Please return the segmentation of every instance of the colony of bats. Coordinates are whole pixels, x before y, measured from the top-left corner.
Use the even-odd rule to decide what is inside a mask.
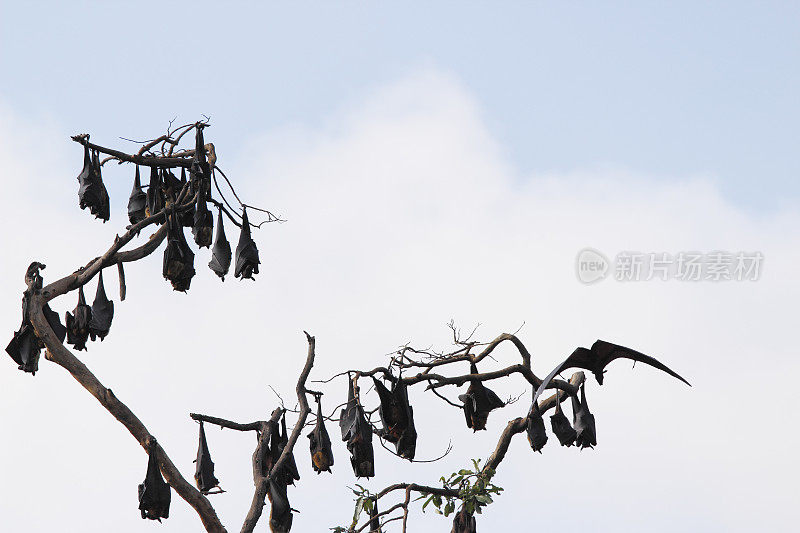
[[[195,146],[188,174],[182,165],[179,178],[172,172],[176,166],[149,164],[149,182],[144,186],[140,166],[135,163],[132,187],[127,206],[127,218],[132,226],[157,216],[156,224],[167,224],[162,273],[176,291],[188,291],[195,273],[195,254],[185,236],[188,228],[197,248],[211,248],[210,269],[224,281],[233,262],[235,278],[250,279],[258,273],[259,253],[251,234],[246,207],[242,203],[239,241],[233,254],[225,233],[222,204],[211,197],[213,162],[209,162],[202,122],[195,125]],[[357,376],[348,378],[346,400],[337,420],[355,478],[375,476],[373,435],[394,445],[398,457],[414,461],[418,437],[406,379],[384,372],[384,381],[372,376],[381,428],[373,423],[362,405]],[[527,437],[532,449],[539,453],[548,441],[547,430],[538,399],[545,390],[552,388],[555,377],[572,368],[591,371],[601,386],[606,366],[618,357],[650,365],[688,384],[685,379],[652,357],[599,339],[590,349],[579,348],[545,377],[533,393],[533,400],[525,419]],[[76,351],[87,350],[87,343],[108,336],[114,315],[114,303],[106,294],[102,270],[99,271],[93,304],[87,304],[83,285],[77,286],[77,304],[71,312],[65,312],[65,327],[47,303],[41,309],[58,342],[70,344]],[[270,528],[273,532],[287,532],[291,529],[293,512],[286,489],[301,478],[291,450],[279,471],[272,471],[289,442],[284,411],[278,423],[272,423],[269,441],[262,451],[263,475],[269,478]],[[589,411],[584,382],[577,394],[570,394],[572,422],[561,407],[566,391],[555,403],[555,412],[550,417],[550,429],[562,446],[594,447],[597,443],[594,415]],[[28,288],[22,298],[22,323],[5,350],[22,371],[35,374],[43,345],[30,321],[30,292],[41,289],[40,263],[32,263],[25,277]],[[111,218],[110,197],[103,181],[99,150],[90,147],[87,136],[83,142],[83,166],[77,178],[79,206],[105,222]],[[145,479],[138,487],[139,507],[142,518],[155,520],[168,519],[171,494],[170,485],[162,478],[155,439],[146,446],[149,455]],[[470,360],[468,387],[459,398],[467,426],[474,431],[485,430],[490,412],[507,404],[483,383],[474,360]],[[331,472],[335,459],[321,406],[321,393],[314,393],[317,406],[312,432],[308,433],[311,465],[316,473]],[[199,491],[205,495],[223,492],[215,475],[204,427],[201,419],[194,480]],[[463,506],[453,516],[451,533],[475,533],[476,518]],[[377,498],[373,497],[368,519],[369,531],[381,531]],[[209,202],[218,206],[216,223]]]

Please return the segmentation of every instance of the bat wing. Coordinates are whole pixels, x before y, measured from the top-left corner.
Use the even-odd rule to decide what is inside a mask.
[[[591,351],[585,348],[579,347],[572,354],[545,377],[534,395],[533,401],[535,402],[544,391],[555,376],[569,368],[582,368],[588,370],[594,369],[591,365],[593,359],[593,355]]]
[[[658,369],[691,386],[688,381],[662,363],[654,358],[628,348],[601,340],[597,340],[592,346],[591,352],[595,355],[596,361],[593,370],[596,376],[601,376],[604,369],[607,365],[616,359],[621,358],[625,358],[644,363]],[[598,381],[602,384],[602,378],[598,377]]]

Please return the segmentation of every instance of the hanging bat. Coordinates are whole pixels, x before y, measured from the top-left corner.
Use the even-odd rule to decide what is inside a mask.
[[[476,521],[474,516],[467,512],[466,508],[462,504],[462,507],[454,517],[451,533],[476,533]]]
[[[581,384],[580,393],[581,397],[579,401],[575,395],[571,397],[573,409],[573,418],[574,428],[576,432],[576,444],[582,449],[588,447],[592,447],[596,445],[596,435],[595,420],[593,415],[589,410],[585,395],[585,384]]]
[[[259,274],[258,266],[259,262],[258,251],[255,243],[251,237],[249,223],[247,216],[246,210],[243,206],[242,227],[239,240],[235,254],[235,269],[234,274],[236,278],[249,279],[253,279],[253,274]]]
[[[534,402],[541,395],[555,376],[570,368],[581,368],[592,372],[595,376],[598,383],[603,385],[603,376],[606,366],[617,358],[625,358],[644,363],[663,371],[689,385],[685,379],[654,358],[631,349],[601,340],[597,340],[590,349],[579,347],[562,363],[558,366],[544,379],[534,395]]]
[[[216,235],[212,249],[212,257],[209,266],[223,281],[225,276],[228,272],[231,261],[231,250],[230,245],[226,237],[223,224],[222,210],[220,206],[218,213],[217,228]]]
[[[185,210],[182,210],[178,217],[181,226],[190,228],[194,226],[195,204],[191,204],[191,206]],[[185,168],[181,166],[180,189],[181,189],[186,185],[187,181]],[[187,197],[191,197],[195,194],[190,184],[188,191],[190,195]]]
[[[284,463],[281,475],[286,485],[294,485],[295,480],[300,480],[299,472],[293,455],[293,451],[290,451]],[[281,432],[279,436],[278,446],[273,446],[273,453],[274,463],[276,463],[289,441],[284,410],[281,420]]]
[[[89,151],[88,144],[84,144],[84,166],[78,177],[79,185],[79,205],[81,209],[89,208],[91,213],[105,222],[109,220],[110,212],[109,197],[101,176],[101,168],[99,162],[98,152],[94,151],[91,157]]]
[[[494,409],[504,407],[505,403],[492,391],[483,385],[481,381],[472,379],[466,394],[457,397],[464,403],[464,409],[467,426],[475,431],[486,429],[486,423],[490,412]],[[470,374],[478,374],[475,363],[471,361],[470,366]]]
[[[114,311],[113,301],[110,301],[107,297],[104,288],[102,269],[99,273],[97,289],[95,299],[91,308],[91,318],[89,324],[89,333],[93,341],[98,337],[103,340],[108,333],[112,322]]]
[[[331,472],[331,467],[334,463],[330,438],[325,426],[321,406],[321,401],[317,397],[317,417],[314,429],[309,433],[311,458],[313,468],[318,474],[324,471]]]
[[[156,456],[157,450],[154,438],[148,446],[148,452],[149,456],[146,476],[144,482],[138,485],[139,508],[143,519],[148,519],[161,521],[160,518],[169,518],[169,510],[171,495],[170,487],[164,480],[161,474]]]
[[[395,443],[398,455],[408,459],[414,459],[417,435],[414,424],[413,415],[413,409],[409,403],[406,384],[399,378],[393,381],[391,392],[378,380],[372,377],[380,399],[379,413],[383,426],[381,436],[389,442]]]
[[[38,363],[41,349],[43,344],[36,334],[29,318],[29,301],[27,291],[23,296],[23,318],[21,326],[7,346],[6,351],[17,364],[19,369],[34,374],[38,369]],[[63,342],[66,335],[66,329],[60,322],[58,314],[53,311],[47,303],[43,307],[43,313],[51,328],[59,341]]]
[[[193,185],[193,190],[201,190],[200,186],[206,187],[210,184],[211,174],[209,165],[206,158],[205,145],[203,135],[203,127],[196,127],[196,145],[193,160],[190,169],[190,173]],[[194,187],[195,183],[198,187]]]
[[[561,445],[569,447],[573,445],[577,437],[577,433],[563,412],[560,401],[557,401],[555,409],[555,413],[550,417],[552,430],[558,439]]]
[[[213,215],[206,205],[205,192],[201,190],[198,193],[192,230],[195,242],[200,247],[210,247],[213,237]]]
[[[131,194],[129,198],[128,207],[128,216],[131,224],[135,224],[145,219],[146,218],[147,196],[141,187],[139,166],[136,164],[134,182]]]
[[[539,410],[538,404],[534,403],[527,417],[527,437],[530,445],[533,451],[541,453],[541,450],[548,440],[543,419]]]
[[[177,199],[182,187],[181,181],[167,168],[161,168],[161,185],[165,200],[174,203]]]
[[[71,345],[77,350],[86,350],[86,343],[90,333],[91,307],[86,304],[82,285],[78,290],[78,302],[71,315],[68,311],[66,314],[67,343]]]
[[[288,533],[291,528],[293,518],[292,511],[288,498],[287,491],[287,486],[274,479],[270,479],[268,495],[271,504],[270,521],[270,529],[272,533]]]
[[[162,189],[161,176],[158,168],[152,165],[151,170],[150,179],[146,196],[146,214],[148,217],[159,213],[165,206],[165,201]]]
[[[350,381],[347,406],[340,412],[340,428],[342,432],[342,440],[347,442],[347,448],[351,455],[350,461],[356,477],[374,477],[374,451],[372,445],[372,433],[371,428],[365,416],[363,408],[355,398],[354,384]]]
[[[210,493],[212,489],[219,486],[219,481],[214,475],[214,464],[210,456],[202,419],[199,424],[199,442],[196,460],[196,471],[194,477],[198,488],[202,494],[206,495]]]
[[[174,290],[185,292],[190,288],[191,280],[195,273],[193,265],[194,258],[194,254],[189,247],[185,239],[182,228],[177,222],[174,215],[170,215],[167,223],[169,224],[167,242],[167,246],[164,253],[162,273],[164,278],[170,281]]]

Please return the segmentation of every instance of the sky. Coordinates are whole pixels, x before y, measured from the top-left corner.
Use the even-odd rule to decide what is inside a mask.
[[[324,379],[346,368],[373,368],[401,344],[447,348],[450,320],[484,340],[515,330],[532,352],[534,373],[542,377],[575,348],[600,338],[651,353],[690,380],[692,388],[642,365],[612,364],[601,388],[590,378],[587,391],[599,430],[596,450],[561,449],[552,436],[540,456],[519,435],[495,479],[506,491],[477,520],[482,532],[536,526],[597,531],[790,531],[798,492],[791,405],[799,399],[789,383],[800,367],[793,346],[798,282],[800,195],[796,152],[800,9],[794,3],[454,3],[188,3],[0,3],[0,173],[7,200],[0,235],[3,250],[0,317],[9,338],[18,325],[23,272],[33,259],[46,263],[45,283],[69,273],[100,253],[124,227],[133,169],[114,165],[103,173],[112,201],[111,221],[104,225],[76,206],[82,152],[68,135],[88,131],[97,143],[134,152],[136,146],[120,138],[145,139],[161,134],[171,118],[186,123],[210,115],[206,137],[245,202],[268,208],[288,220],[254,232],[263,263],[256,282],[220,281],[206,268],[208,250],[196,252],[197,274],[187,295],[175,293],[161,275],[160,252],[127,268],[128,298],[119,303],[113,275],[105,279],[116,313],[110,336],[77,355],[141,418],[189,480],[198,431],[187,413],[200,412],[241,421],[264,419],[278,403],[270,385],[289,403],[306,353],[304,329],[317,337],[318,358],[311,379]],[[200,530],[195,513],[174,494],[170,518],[160,526],[140,519],[134,494],[146,471],[146,456],[129,434],[59,367],[43,360],[35,377],[19,372],[9,359],[0,368],[5,439],[0,439],[0,510],[11,531]],[[421,459],[436,457],[452,442],[455,449],[438,464],[408,464],[377,448],[375,490],[399,480],[431,483],[491,452],[506,421],[526,413],[524,400],[491,414],[487,431],[471,434],[458,411],[413,388]],[[588,286],[576,278],[575,258],[587,246],[613,259],[619,252],[760,252],[765,259],[756,281],[617,281],[613,276]],[[296,510],[294,531],[323,531],[352,517],[350,462],[333,423],[334,475],[314,475],[302,440],[295,451],[302,479],[288,495]],[[252,496],[252,435],[206,428],[224,493],[211,498],[229,532],[238,530]],[[449,519],[413,511],[410,531],[448,531]],[[502,398],[527,392],[521,379],[491,385]],[[346,384],[335,381],[325,389],[324,404],[333,407],[346,395]],[[485,368],[500,368],[518,355],[505,346]],[[51,303],[61,315],[76,305],[72,294]]]

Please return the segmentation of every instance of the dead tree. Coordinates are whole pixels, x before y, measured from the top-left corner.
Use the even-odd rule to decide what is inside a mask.
[[[514,436],[525,432],[533,451],[540,451],[548,439],[543,416],[552,409],[550,427],[562,446],[593,447],[596,443],[595,422],[586,402],[584,369],[593,372],[600,385],[606,365],[620,357],[642,362],[685,380],[655,359],[621,346],[598,340],[590,349],[580,348],[542,380],[533,372],[531,354],[515,334],[503,334],[488,343],[462,337],[452,322],[453,347],[443,352],[404,346],[389,356],[389,364],[371,369],[350,369],[325,380],[316,380],[317,388],[339,388],[326,394],[348,393],[330,415],[324,416],[320,402],[324,392],[307,388],[315,358],[315,338],[307,333],[308,354],[296,386],[298,407],[290,433],[286,428],[287,409],[278,406],[267,420],[244,423],[193,412],[190,417],[201,424],[195,484],[187,482],[144,423],[72,353],[86,348],[87,340],[106,336],[113,320],[113,303],[106,297],[102,270],[117,267],[121,300],[125,300],[124,264],[141,260],[153,254],[166,239],[162,272],[176,290],[187,291],[195,273],[193,255],[183,233],[189,227],[198,246],[212,247],[211,270],[224,279],[233,261],[234,276],[252,279],[258,272],[258,252],[249,232],[265,223],[282,220],[270,212],[243,203],[218,164],[213,144],[204,143],[206,120],[169,129],[131,154],[94,144],[86,134],[71,137],[84,149],[84,165],[79,177],[79,205],[104,221],[110,217],[108,194],[102,181],[102,167],[110,162],[136,165],[128,212],[130,223],[105,252],[70,274],[45,285],[41,272],[46,265],[34,260],[25,273],[22,323],[6,350],[23,371],[36,374],[42,348],[46,359],[64,368],[126,428],[149,455],[148,475],[139,490],[142,518],[168,518],[171,488],[197,512],[207,532],[226,532],[207,496],[219,492],[202,427],[203,423],[257,434],[257,445],[252,457],[254,495],[240,531],[253,532],[269,500],[271,531],[290,531],[293,516],[286,487],[300,479],[293,456],[300,436],[308,427],[313,468],[319,472],[330,469],[335,459],[325,421],[338,423],[356,477],[374,476],[374,436],[385,450],[405,460],[415,461],[416,434],[408,389],[421,386],[447,405],[463,411],[468,428],[484,431],[489,413],[516,400],[503,401],[485,384],[519,374],[530,387],[533,400],[526,416],[508,421],[488,459],[445,478],[440,488],[401,481],[372,494],[365,489],[356,494],[356,512],[351,523],[334,529],[341,532],[381,531],[394,522],[405,532],[413,493],[444,514],[454,516],[452,533],[475,532],[475,516],[503,490],[491,482]],[[480,372],[477,367],[502,343],[514,344],[520,361],[497,370]],[[73,313],[66,313],[66,328],[48,302],[76,291],[79,302]],[[378,395],[378,407],[366,410],[358,381],[370,379]],[[241,229],[239,241],[233,256],[222,226],[224,218]],[[91,306],[86,303],[82,288],[97,276],[97,296]],[[448,387],[469,386],[456,402],[443,393]],[[264,213],[265,219],[257,225],[248,221],[247,208]],[[561,403],[568,399],[572,402],[573,422],[565,416]],[[194,148],[181,148],[181,141],[194,132]],[[150,172],[149,185],[142,185],[141,167]],[[556,377],[569,369],[578,369],[566,380]],[[218,208],[216,228],[211,213],[208,204]],[[312,421],[309,397],[318,405]],[[469,373],[451,371],[468,363]],[[223,193],[223,188],[235,199],[235,207]],[[138,237],[142,243],[123,250]],[[547,390],[556,390],[551,396],[539,398]],[[141,235],[154,227],[158,227],[146,238]],[[171,171],[180,169],[181,179]]]

